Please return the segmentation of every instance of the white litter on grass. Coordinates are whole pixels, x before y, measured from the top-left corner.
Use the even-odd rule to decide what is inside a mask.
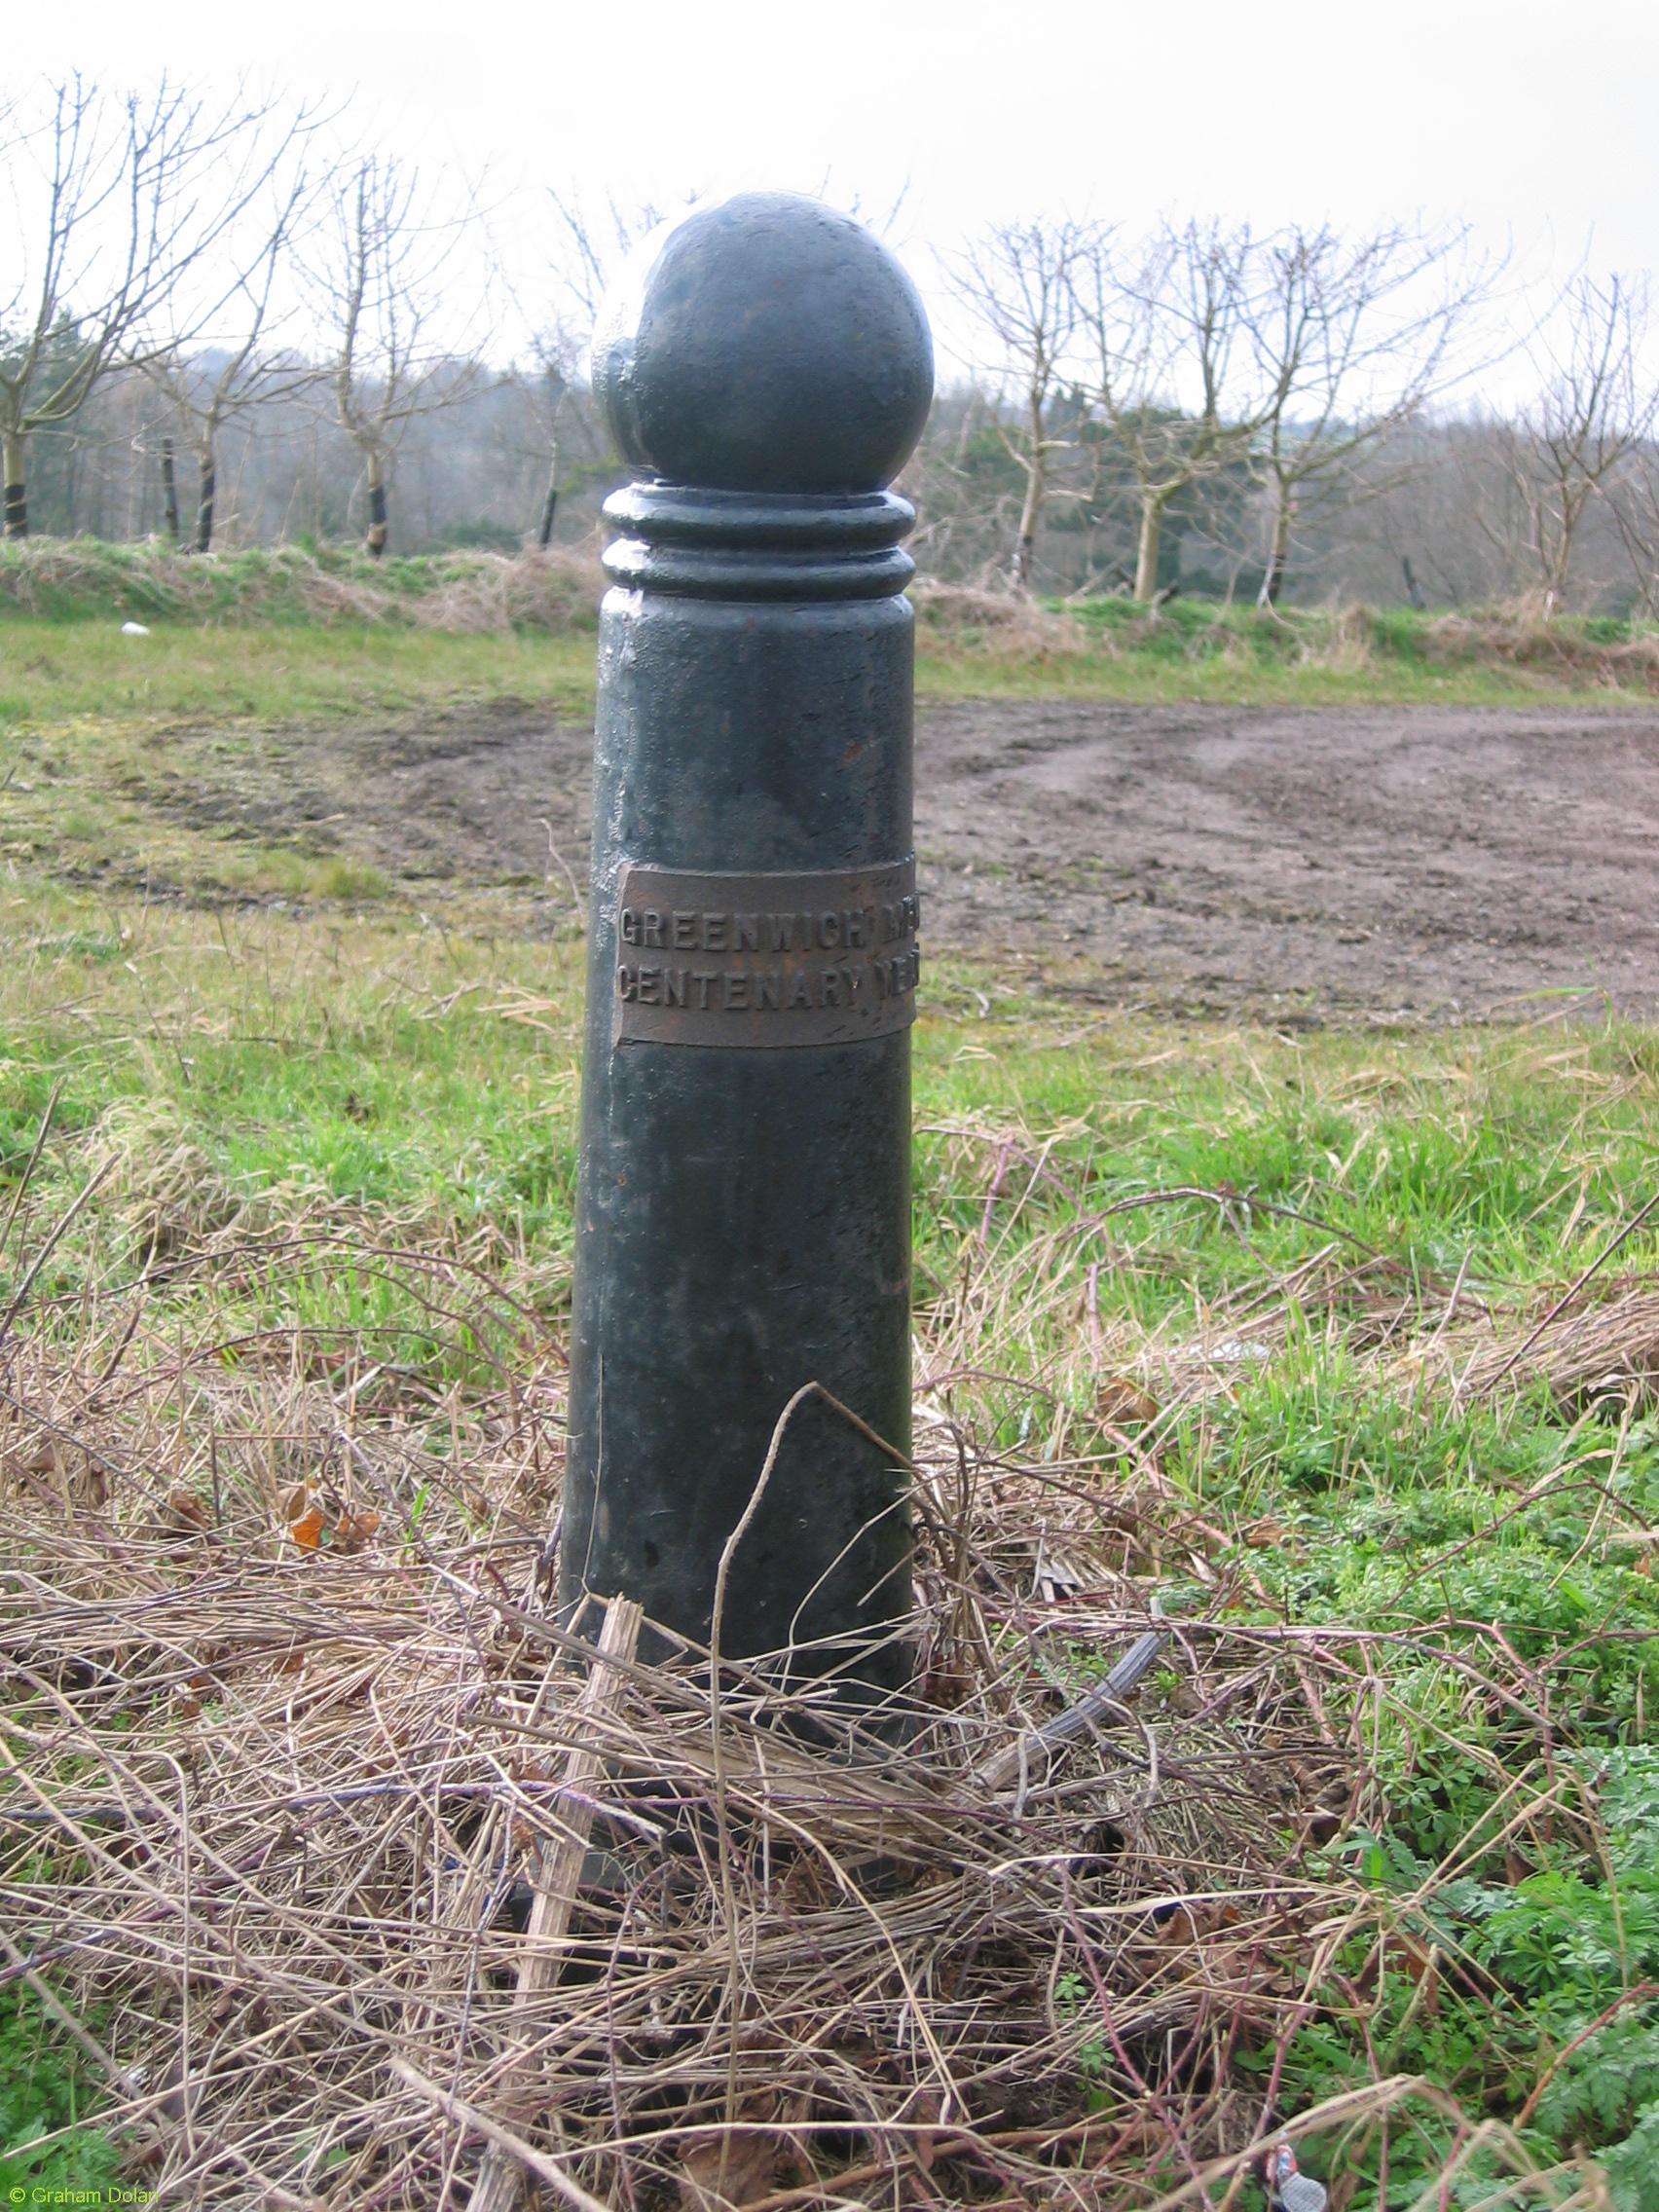
[[[122,634],[130,637],[147,637],[152,634],[146,626],[129,620],[122,625]]]

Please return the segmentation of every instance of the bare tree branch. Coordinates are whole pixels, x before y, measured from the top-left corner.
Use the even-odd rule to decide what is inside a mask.
[[[27,535],[26,450],[31,433],[71,420],[114,366],[153,357],[170,342],[158,330],[164,313],[193,276],[211,266],[222,241],[265,183],[270,157],[263,132],[272,106],[250,100],[240,86],[224,106],[211,111],[163,78],[152,92],[111,95],[78,75],[50,87],[37,112],[15,105],[0,118],[0,163],[18,217],[13,289],[0,298],[0,449],[4,461],[7,535]]]
[[[480,222],[475,192],[455,215],[438,214],[418,171],[391,158],[370,156],[330,176],[324,213],[305,261],[327,347],[325,377],[332,395],[334,420],[359,453],[370,505],[365,549],[378,560],[388,543],[388,480],[397,448],[410,422],[470,398],[487,377],[480,353],[488,334],[480,316],[469,317],[470,348],[463,356],[443,341],[455,321],[440,324],[440,308],[455,313],[443,287],[461,237]]]
[[[1245,333],[1268,402],[1261,430],[1251,449],[1251,470],[1268,498],[1267,545],[1260,600],[1276,605],[1284,584],[1299,505],[1310,500],[1377,496],[1376,480],[1361,485],[1354,463],[1444,390],[1451,373],[1453,341],[1472,306],[1491,289],[1492,268],[1469,263],[1466,226],[1434,233],[1400,225],[1349,241],[1326,227],[1310,231],[1293,225],[1263,243],[1257,255],[1258,280],[1250,289]]]
[[[1193,221],[1161,225],[1139,248],[1126,252],[1113,233],[1097,234],[1073,276],[1079,319],[1094,354],[1089,398],[1105,432],[1101,453],[1127,468],[1139,513],[1133,596],[1146,605],[1156,600],[1163,520],[1175,498],[1246,459],[1271,412],[1272,388],[1262,381],[1247,339],[1259,308],[1257,252],[1248,227]]]
[[[1018,389],[1018,428],[999,424],[1007,450],[1026,479],[1008,575],[1014,591],[1029,591],[1038,534],[1051,491],[1054,458],[1073,443],[1051,433],[1050,408],[1071,352],[1081,314],[1075,278],[1081,262],[1095,249],[1102,235],[1093,224],[1061,217],[1051,221],[1036,219],[995,226],[945,266],[946,282],[994,349],[984,365],[998,380],[1012,380]]]
[[[1565,338],[1557,349],[1534,348],[1546,377],[1540,394],[1514,422],[1499,425],[1496,442],[1514,505],[1522,521],[1521,541],[1531,583],[1540,593],[1546,613],[1566,599],[1581,529],[1590,506],[1613,492],[1629,461],[1639,457],[1659,417],[1659,392],[1641,380],[1641,363],[1651,312],[1647,277],[1582,276],[1574,278],[1564,296]],[[1625,498],[1613,502],[1629,546],[1638,542],[1644,468],[1629,472]]]
[[[302,118],[284,135],[283,157],[268,170],[261,200],[246,209],[245,239],[232,258],[233,281],[214,313],[214,322],[235,318],[238,333],[226,351],[191,352],[186,340],[176,334],[167,349],[141,362],[143,372],[186,430],[198,462],[199,482],[194,549],[204,554],[212,545],[215,518],[218,440],[223,427],[260,406],[309,390],[318,380],[320,371],[294,349],[292,329],[294,304],[277,301],[277,280],[288,273],[296,234],[315,202],[316,186],[304,165],[305,124]],[[210,336],[198,317],[198,336]]]

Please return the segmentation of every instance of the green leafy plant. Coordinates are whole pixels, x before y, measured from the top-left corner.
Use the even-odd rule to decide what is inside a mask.
[[[93,2191],[108,2187],[119,2177],[122,2154],[106,2134],[82,2123],[95,2113],[98,2095],[78,2046],[53,2022],[27,1987],[15,1983],[0,1991],[0,2195],[9,2191]],[[58,2139],[40,2146],[40,2138],[54,2135]]]
[[[1076,2059],[1086,2109],[1092,2113],[1102,2113],[1110,2107],[1112,2100],[1105,2085],[1106,2064],[1106,2046],[1103,2038],[1093,2037],[1084,2042],[1077,2050]],[[1075,1970],[1066,1970],[1056,1977],[1054,1988],[1055,2009],[1062,2019],[1073,2020],[1083,2016],[1094,2004],[1093,1989],[1085,1975]]]

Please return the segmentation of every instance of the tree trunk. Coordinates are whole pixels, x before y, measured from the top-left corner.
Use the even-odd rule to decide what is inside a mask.
[[[1034,393],[1029,403],[1031,448],[1025,493],[1018,525],[1011,574],[1012,587],[1017,594],[1028,594],[1034,561],[1035,541],[1046,498],[1046,460],[1042,401]]]
[[[1546,557],[1544,564],[1544,598],[1546,618],[1566,604],[1567,595],[1577,532],[1585,504],[1567,496],[1563,498],[1560,508],[1554,519],[1554,536],[1553,559]]]
[[[1416,576],[1413,565],[1409,555],[1401,555],[1401,566],[1408,603],[1415,611],[1424,611],[1426,603],[1420,587]]]
[[[1281,596],[1288,563],[1293,514],[1293,499],[1282,486],[1276,489],[1270,549],[1257,603],[1262,608],[1275,608]]]
[[[175,470],[173,440],[169,437],[163,439],[161,449],[161,471],[166,530],[170,542],[176,549],[180,540],[180,521]]]
[[[366,458],[366,473],[370,512],[369,526],[365,540],[365,550],[370,558],[378,561],[384,557],[387,541],[387,507],[383,460],[379,452],[371,451]]]
[[[546,489],[537,536],[538,547],[545,552],[551,544],[558,501],[559,452],[558,417],[565,385],[563,373],[550,362],[545,369],[549,408],[549,467]]]
[[[199,489],[195,540],[195,551],[205,554],[211,547],[215,515],[216,476],[216,457],[212,442],[206,442],[198,450]]]
[[[544,551],[548,549],[552,538],[558,499],[558,478],[559,455],[556,440],[551,447],[549,472],[537,536],[538,547]]]
[[[25,479],[25,444],[21,431],[7,429],[0,437],[0,458],[3,461],[4,491],[4,533],[7,539],[22,539],[28,536],[28,525]]]
[[[1044,497],[1043,468],[1041,461],[1036,461],[1031,467],[1017,532],[1011,579],[1014,590],[1021,594],[1028,594],[1034,559],[1035,541]]]
[[[1164,499],[1157,496],[1143,496],[1137,553],[1136,572],[1133,597],[1137,603],[1152,605],[1158,597],[1158,578]]]

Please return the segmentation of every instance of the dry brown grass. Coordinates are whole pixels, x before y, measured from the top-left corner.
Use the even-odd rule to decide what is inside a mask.
[[[174,2204],[422,2208],[462,2204],[486,2156],[539,2171],[556,2200],[655,2209],[929,2205],[1224,2208],[1268,2140],[1361,2130],[1432,2088],[1397,2078],[1310,2114],[1278,2110],[1275,2066],[1245,2088],[1239,2050],[1285,2051],[1345,1938],[1376,1920],[1376,1899],[1306,1862],[1307,1846],[1372,1814],[1366,1749],[1388,1639],[1239,1622],[1241,1584],[1212,1565],[1224,1539],[1184,1508],[1161,1469],[1158,1422],[1118,1384],[1092,1438],[1049,1432],[1041,1459],[981,1449],[941,1408],[954,1343],[934,1343],[918,1445],[917,1691],[880,1729],[748,1667],[615,1663],[596,1695],[590,1650],[554,1627],[547,1597],[561,1463],[564,1372],[510,1304],[494,1317],[517,1349],[501,1385],[434,1396],[351,1343],[147,1332],[141,1306],[91,1304],[0,1342],[0,1639],[13,1713],[0,1726],[1,1979],[23,1973],[109,2009],[98,2056],[142,2181]],[[304,1228],[259,1235],[215,1204],[177,1147],[113,1120],[96,1152],[132,1217],[168,1224],[168,1266],[207,1257],[222,1279],[293,1256]],[[1169,1631],[1165,1674],[1051,1761],[1033,1733],[1079,1686],[1078,1654],[1114,1658],[1149,1627],[1152,1597],[1172,1572],[1196,1579],[1200,1603]],[[1337,1254],[1194,1345],[1161,1346],[1139,1371],[1169,1395],[1226,1389],[1239,1342],[1267,1343],[1294,1300],[1399,1294]],[[569,1919],[528,1972],[525,1914],[542,1851],[591,1825],[598,1847]],[[466,1268],[375,1248],[375,1265],[417,1274],[431,1310],[476,1335],[493,1293]],[[1521,2184],[1503,2202],[1593,2206],[1571,2173]],[[1604,1309],[1650,1333],[1659,1300],[1647,1285]],[[1536,1339],[1534,1366],[1583,1365],[1567,1336]],[[1465,2126],[1452,2166],[1507,2137]],[[571,1789],[578,1753],[603,1779]]]
[[[1245,2153],[1265,2115],[1231,2088],[1194,2089],[1245,2026],[1267,2034],[1295,2008],[1306,1949],[1335,1901],[1297,1873],[1289,1836],[1349,1785],[1284,1670],[1248,1638],[1184,1637],[1185,1710],[1112,1731],[1000,1795],[980,1776],[1043,1703],[1031,1657],[1057,1634],[1108,1652],[1145,1626],[1146,1583],[1107,1565],[1062,1621],[1020,1590],[1032,1529],[1088,1557],[1093,1515],[1067,1473],[990,1464],[938,1426],[924,1446],[923,1691],[903,1747],[737,1669],[711,1698],[705,1668],[627,1666],[604,1714],[576,1715],[585,1669],[546,1612],[544,1533],[556,1511],[561,1378],[547,1368],[456,1414],[460,1456],[440,1460],[410,1439],[408,1413],[368,1419],[276,1355],[106,1375],[110,1346],[91,1342],[72,1365],[15,1344],[4,1379],[6,1656],[18,1713],[2,1729],[12,1958],[115,2003],[107,2064],[152,2182],[176,2201],[435,2205],[477,2165],[479,2139],[420,2105],[396,2060],[539,2147],[610,2203],[883,2202],[905,2173],[1013,2192],[1134,2161],[1157,2171],[1174,2136],[1199,2157]],[[578,1744],[603,1751],[602,1860],[535,2003],[516,2002],[515,1884],[572,1815],[560,1773]],[[1105,2021],[1121,2064],[1146,2080],[1148,2109],[1109,2123],[1089,2118],[1079,2063]],[[301,1480],[334,1544],[303,1550],[292,1533]],[[1067,1972],[1099,1984],[1100,2004],[1057,1998]]]
[[[152,544],[111,545],[90,540],[38,539],[0,550],[0,604],[30,614],[123,615],[232,627],[281,622],[411,626],[458,634],[497,634],[522,629],[555,632],[590,627],[605,582],[591,549],[530,550],[512,557],[487,552],[459,552],[383,566],[339,548],[318,559],[292,545],[258,551],[190,555]]]
[[[1032,665],[1109,649],[1088,635],[1070,614],[1051,611],[1022,596],[966,585],[949,584],[926,576],[917,578],[909,593],[916,614],[918,645],[975,657]]]
[[[1423,627],[1425,656],[1437,664],[1512,667],[1561,678],[1619,687],[1659,689],[1659,635],[1646,635],[1621,641],[1600,642],[1586,636],[1577,625],[1523,608],[1502,608],[1466,615],[1449,614],[1437,617]]]
[[[0,563],[0,601],[29,614],[51,613],[60,602],[96,604],[107,599],[117,612],[159,611],[204,618],[221,593],[221,564],[137,548],[113,548],[92,540],[38,538],[5,547]]]
[[[165,1102],[109,1108],[87,1136],[86,1186],[139,1259],[120,1294],[0,1303],[0,1979],[66,1997],[130,2150],[130,2175],[170,2205],[480,2212],[484,2177],[539,2175],[545,2199],[633,2212],[1241,2212],[1244,2179],[1268,2143],[1313,2138],[1326,2151],[1431,2112],[1450,2142],[1442,2201],[1490,2154],[1498,2205],[1607,2212],[1593,2166],[1541,2171],[1501,2126],[1461,2117],[1440,2086],[1386,2073],[1368,2090],[1290,2110],[1279,2092],[1296,2038],[1340,1990],[1361,2025],[1390,1959],[1433,1988],[1453,1968],[1410,1919],[1317,1847],[1382,1825],[1373,1750],[1398,1710],[1391,1673],[1456,1675],[1472,1758],[1489,1761],[1505,1835],[1519,1849],[1581,1820],[1551,1740],[1551,1665],[1527,1666],[1497,1627],[1299,1625],[1256,1578],[1288,1531],[1211,1526],[1178,1477],[1173,1419],[1324,1323],[1379,1387],[1649,1400],[1659,1382],[1659,1283],[1600,1263],[1556,1290],[1496,1306],[1303,1213],[1308,1253],[1155,1332],[1105,1315],[1061,1246],[1112,1244],[1152,1210],[1211,1206],[1241,1235],[1288,1210],[1232,1188],[1149,1189],[1095,1205],[1066,1181],[1065,1126],[1030,1131],[967,1117],[928,1126],[951,1191],[975,1194],[948,1281],[922,1315],[913,1688],[878,1724],[746,1664],[600,1662],[550,1616],[567,1378],[500,1246],[424,1248],[422,1218],[400,1222],[268,1184],[255,1204],[215,1170]],[[217,1299],[287,1275],[372,1272],[414,1295],[458,1383],[392,1363],[374,1329],[225,1326]],[[987,1349],[1057,1386],[1024,1391],[1031,1434],[1001,1451],[968,1418]],[[1158,1669],[1054,1751],[1043,1738],[1103,1670],[1156,1629]],[[579,1891],[535,1902],[548,1856],[592,1845]],[[1046,1190],[1067,1201],[1051,1232],[1020,1218]],[[1499,1705],[1515,1739],[1473,1749]]]
[[[1310,634],[1302,639],[1301,657],[1317,660],[1321,666],[1347,673],[1358,673],[1375,669],[1382,658],[1372,610],[1364,606],[1352,605],[1336,608],[1322,635]]]
[[[1446,1330],[1426,1354],[1416,1350],[1410,1356],[1414,1369],[1428,1367],[1465,1398],[1491,1398],[1501,1390],[1540,1383],[1562,1407],[1571,1410],[1598,1400],[1642,1408],[1659,1399],[1659,1283],[1647,1276],[1603,1284],[1594,1294],[1567,1295],[1540,1303],[1534,1315],[1514,1316],[1502,1325]]]
[[[512,559],[482,557],[443,588],[412,603],[411,613],[417,626],[457,633],[500,632],[522,628],[560,631],[590,621],[607,583],[597,558],[590,554],[554,552],[525,555]]]

